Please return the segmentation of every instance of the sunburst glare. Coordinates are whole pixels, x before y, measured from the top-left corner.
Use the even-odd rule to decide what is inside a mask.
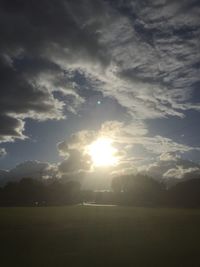
[[[118,160],[117,155],[116,157],[117,149],[112,146],[113,141],[112,140],[112,139],[104,137],[101,137],[99,138],[88,146],[87,148],[87,152],[90,156],[92,160],[93,164],[93,166],[97,167],[104,166],[112,166],[117,164]]]

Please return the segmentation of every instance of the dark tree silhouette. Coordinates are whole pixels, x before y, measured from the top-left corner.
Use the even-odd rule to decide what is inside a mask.
[[[30,178],[24,178],[17,182],[9,182],[2,188],[0,188],[0,206],[16,206],[65,205],[79,203],[84,201],[100,203],[107,203],[128,205],[157,206],[163,205],[167,206],[200,207],[200,177],[194,179],[190,176],[185,180],[167,189],[162,184],[150,177],[139,174],[136,175],[127,175],[115,177],[111,182],[112,191],[97,192],[89,190],[81,190],[81,186],[79,182],[73,180],[63,183],[62,180],[54,179],[49,179],[48,182]]]
[[[139,174],[137,175],[127,175],[119,177],[114,178],[112,182],[112,188],[119,198],[118,201],[127,204],[140,204],[151,205],[160,204],[165,190],[163,185],[152,178],[144,175]]]
[[[0,205],[10,206],[21,205],[27,205],[31,206],[36,205],[55,205],[70,204],[80,202],[80,184],[77,182],[71,181],[64,184],[60,183],[58,180],[53,182],[46,185],[40,181],[30,178],[24,178],[17,182],[9,182],[0,192]]]
[[[175,206],[194,207],[200,207],[200,179],[194,178],[196,179],[192,179],[185,181],[181,182],[170,188],[167,193],[167,201],[170,205]]]

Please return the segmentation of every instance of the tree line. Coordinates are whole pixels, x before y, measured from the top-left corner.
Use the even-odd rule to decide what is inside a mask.
[[[0,206],[23,206],[54,205],[64,205],[76,203],[80,202],[80,183],[74,181],[70,181],[66,183],[62,184],[62,183],[56,180],[49,181],[47,184],[39,180],[30,178],[24,178],[17,182],[8,182],[4,187],[0,189]]]
[[[142,175],[128,175],[126,176],[118,177],[114,178],[112,182],[112,186],[114,194],[115,202],[120,204],[131,205],[159,206],[180,207],[200,207],[200,176],[195,178],[191,177],[187,177],[187,180],[180,181],[180,182],[169,188],[167,188],[165,184],[154,179],[148,176]]]
[[[126,175],[113,178],[110,191],[97,192],[90,190],[83,190],[80,183],[76,181],[69,181],[64,183],[57,179],[50,179],[45,182],[40,180],[29,178],[24,178],[17,182],[8,182],[5,187],[0,188],[0,206],[39,206],[60,205],[79,204],[77,203],[91,202],[103,204],[131,205],[138,206],[158,206],[191,207],[200,207],[200,178],[190,179],[186,181],[183,181],[168,189],[166,187],[162,182],[157,181],[149,176],[139,174],[137,175]]]

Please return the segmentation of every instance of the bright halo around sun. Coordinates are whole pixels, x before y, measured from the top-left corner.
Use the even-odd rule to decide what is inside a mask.
[[[117,156],[116,158],[117,149],[112,146],[113,140],[105,137],[101,137],[99,138],[88,146],[87,150],[92,160],[94,168],[95,167],[112,166],[117,164],[118,160]]]

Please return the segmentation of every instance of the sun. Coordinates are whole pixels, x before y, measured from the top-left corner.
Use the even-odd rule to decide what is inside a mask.
[[[87,152],[90,156],[92,160],[93,164],[93,166],[97,167],[104,166],[112,166],[117,164],[118,160],[117,156],[116,158],[117,149],[112,146],[113,141],[112,140],[112,139],[104,137],[101,137],[99,138],[88,146],[87,148]]]

